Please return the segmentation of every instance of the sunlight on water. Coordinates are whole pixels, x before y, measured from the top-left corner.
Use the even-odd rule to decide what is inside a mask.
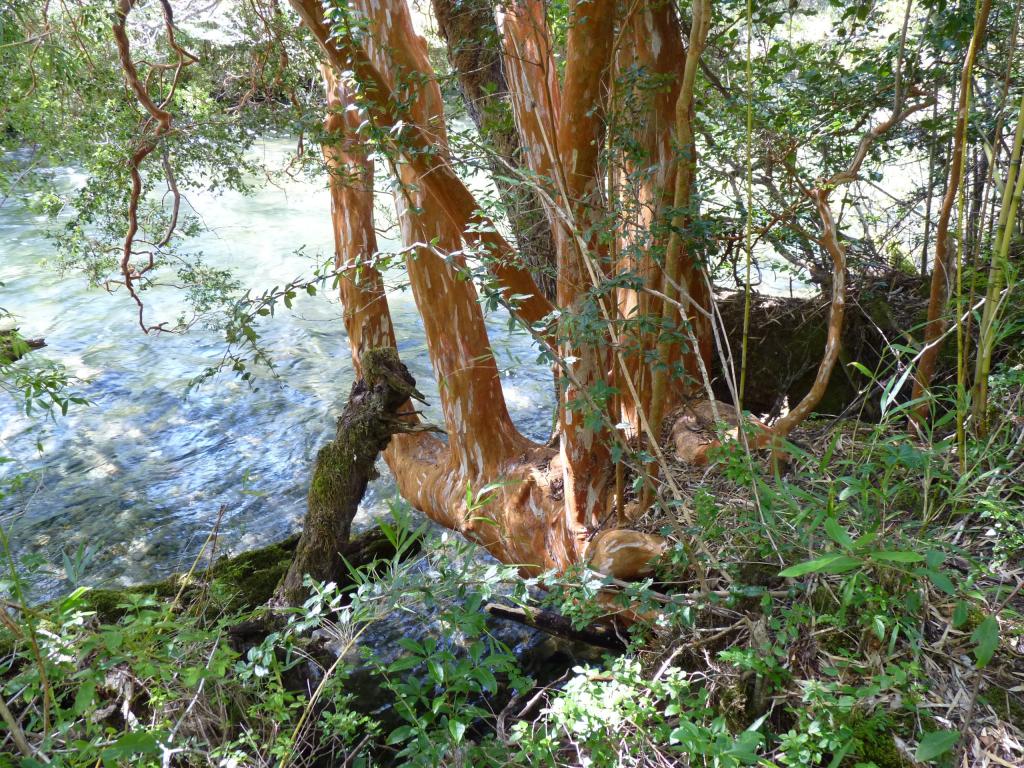
[[[62,548],[71,551],[83,542],[96,551],[92,572],[99,581],[127,582],[153,579],[187,565],[210,532],[223,505],[221,550],[237,551],[266,544],[296,530],[304,510],[307,481],[316,450],[330,437],[352,382],[351,362],[336,297],[301,295],[288,311],[261,325],[264,343],[272,350],[279,377],[263,372],[254,390],[226,373],[186,396],[187,383],[224,354],[224,341],[217,332],[197,327],[186,335],[142,335],[129,296],[88,288],[82,275],[60,276],[40,263],[53,253],[45,222],[10,200],[0,211],[0,282],[4,283],[0,305],[17,314],[24,336],[46,338],[48,347],[37,354],[61,363],[83,381],[76,388],[93,402],[49,423],[25,417],[8,398],[0,399],[0,454],[17,460],[0,466],[0,476],[36,470],[28,485],[0,502],[0,518],[19,554],[38,553],[57,566]],[[245,285],[257,293],[311,272],[314,262],[332,251],[328,196],[321,183],[293,179],[281,187],[266,185],[250,196],[187,194],[209,230],[188,244],[215,266],[231,267]],[[533,439],[546,439],[551,421],[550,371],[535,364],[537,354],[524,334],[509,334],[504,315],[487,318],[514,420]],[[400,351],[431,403],[427,416],[440,421],[440,411],[419,318],[409,291],[393,291],[390,300]],[[182,306],[179,294],[169,288],[146,292],[148,318],[174,321]],[[387,510],[385,501],[395,490],[386,469],[368,492],[356,527]],[[61,577],[43,575],[34,581],[41,596],[61,588]],[[82,182],[81,173],[61,168],[60,179],[69,185]],[[264,149],[273,158],[286,150],[283,142],[268,142]]]

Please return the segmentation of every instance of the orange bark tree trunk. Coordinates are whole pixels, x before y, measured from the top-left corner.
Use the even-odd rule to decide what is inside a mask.
[[[404,497],[432,518],[482,544],[503,561],[520,565],[526,572],[566,568],[587,558],[602,571],[621,578],[634,578],[665,545],[661,538],[605,527],[610,473],[606,412],[593,394],[611,381],[613,358],[607,341],[618,315],[618,303],[595,290],[614,267],[598,234],[607,214],[602,159],[607,89],[615,37],[616,7],[611,1],[573,5],[564,82],[558,81],[541,4],[528,1],[512,13],[505,29],[506,73],[523,151],[557,240],[559,322],[541,326],[551,309],[512,248],[483,215],[452,167],[439,88],[404,0],[354,0],[327,24],[318,0],[290,0],[338,73],[346,71],[349,82],[328,75],[331,139],[324,147],[329,166],[338,264],[344,275],[341,291],[355,365],[366,350],[395,343],[382,280],[374,268],[372,167],[367,148],[367,126],[390,157],[401,185],[397,197],[407,269],[439,387],[448,441],[423,433],[397,435],[384,453]],[[466,257],[476,248],[488,251],[487,265],[508,296],[517,296],[512,310],[558,349],[566,383],[560,403],[561,445],[558,452],[527,440],[515,428],[507,412],[474,283],[468,279]],[[582,331],[572,314],[581,309],[600,321]],[[467,492],[487,485],[491,488],[479,503],[467,504]],[[651,141],[664,160],[670,143],[656,132]],[[678,36],[670,17],[661,17],[660,24]],[[643,34],[633,33],[630,45],[645,41]],[[653,181],[646,192],[652,199],[658,194]]]

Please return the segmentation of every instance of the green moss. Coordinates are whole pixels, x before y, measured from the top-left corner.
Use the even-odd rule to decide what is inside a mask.
[[[1008,723],[1019,725],[1024,723],[1024,706],[1018,698],[1003,689],[996,689],[985,693],[979,697],[982,702],[992,707],[1000,719]]]
[[[854,712],[850,722],[853,733],[859,744],[855,756],[847,758],[843,765],[853,766],[858,763],[872,763],[879,768],[910,768],[911,764],[898,749],[893,738],[894,728],[889,716],[879,713],[868,715]]]
[[[267,602],[288,569],[299,537],[294,536],[279,543],[230,558],[222,558],[210,568],[193,575],[191,583],[182,590],[184,574],[176,574],[162,581],[118,589],[92,589],[84,595],[83,601],[87,609],[94,611],[101,622],[114,623],[126,614],[130,605],[150,596],[169,601],[181,593],[182,607],[190,607],[206,599],[203,609],[214,614],[239,612],[257,607]]]
[[[288,569],[299,538],[294,536],[285,541],[218,562],[205,575],[210,584],[210,594],[219,606],[230,611],[257,607],[268,601]]]

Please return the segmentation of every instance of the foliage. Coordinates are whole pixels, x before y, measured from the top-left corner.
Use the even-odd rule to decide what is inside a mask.
[[[66,552],[61,564],[8,561],[0,611],[1,765],[296,765],[330,759],[352,765],[761,765],[771,766],[955,764],[980,709],[1012,761],[1010,712],[1021,704],[1019,559],[1024,542],[1021,436],[1024,402],[1016,274],[1009,269],[1006,312],[997,328],[1000,358],[991,380],[994,428],[984,438],[962,434],[968,387],[934,391],[932,420],[907,432],[904,419],[917,404],[902,400],[917,351],[913,327],[890,345],[893,368],[873,372],[853,360],[882,421],[811,427],[765,462],[735,441],[710,454],[715,472],[679,483],[690,496],[668,500],[642,523],[678,541],[650,579],[625,586],[586,567],[523,581],[511,568],[474,560],[467,545],[444,535],[418,559],[395,558],[346,575],[352,585],[309,584],[314,594],[301,609],[281,616],[263,604],[281,568],[235,562],[224,570],[248,576],[251,589],[222,594],[214,583],[114,596],[81,587],[91,551]],[[636,118],[668,83],[642,66],[622,66],[610,84],[617,98],[600,151],[599,176],[623,179],[598,218],[576,234],[616,263],[558,316],[571,341],[608,347],[603,307],[615,290],[645,285],[631,265],[647,254],[660,266],[672,230],[721,284],[740,284],[740,262],[786,267],[806,283],[825,288],[832,280],[807,190],[846,168],[877,117],[910,100],[921,108],[871,145],[861,176],[834,200],[852,273],[917,272],[929,246],[930,206],[945,178],[957,71],[970,39],[974,4],[927,0],[905,7],[854,2],[756,4],[721,1],[702,71],[695,118],[699,163],[694,198],[686,212],[666,207],[647,222],[638,191],[657,169],[640,145]],[[208,263],[188,240],[205,226],[198,212],[179,205],[179,190],[249,192],[256,177],[325,170],[307,143],[322,142],[317,49],[283,4],[233,3],[220,24],[185,2],[176,22],[178,39],[200,62],[175,72],[159,3],[135,3],[127,30],[147,87],[175,117],[142,169],[138,234],[126,244],[133,163],[152,123],[125,82],[112,36],[108,1],[15,2],[0,9],[0,200],[49,217],[56,251],[47,268],[81,271],[95,287],[184,288],[190,309],[169,321],[139,317],[144,330],[182,330],[199,321],[223,327],[228,350],[196,383],[226,368],[249,380],[252,365],[273,367],[257,326],[300,294],[337,288],[338,270],[321,264],[287,284],[253,296],[239,271]],[[966,302],[986,292],[981,269],[991,252],[986,203],[1006,163],[997,127],[1010,121],[1022,64],[1013,54],[1016,12],[1003,3],[976,68],[968,137],[972,187],[964,190],[957,308],[965,313],[957,357],[963,367],[979,312]],[[557,681],[535,680],[483,617],[482,606],[495,597],[556,608],[581,627],[603,616],[610,602],[633,621],[625,656],[569,665]],[[10,335],[11,354],[0,360],[0,386],[35,411],[81,404],[62,369],[23,353],[23,339]],[[640,337],[687,346],[686,325],[641,311],[618,321],[622,352],[638,356],[650,372],[660,365]],[[479,285],[487,309],[516,305],[497,285],[488,248],[445,255],[460,278]],[[398,657],[356,648],[377,625],[406,616],[430,616],[431,630],[402,640]],[[622,382],[600,379],[571,405],[588,427],[618,426],[609,414]],[[465,176],[494,165],[487,137],[463,126],[452,131],[453,165]],[[73,591],[46,606],[26,605],[22,580],[42,566],[64,571]],[[410,153],[402,130],[365,121],[358,136],[395,167]],[[628,464],[634,494],[648,485],[652,446],[622,439],[611,449],[615,464]],[[251,151],[260,135],[298,136],[296,156],[284,167],[262,167]],[[570,4],[554,1],[548,8],[557,66],[565,67]],[[386,530],[401,554],[423,533],[400,514]],[[499,182],[549,193],[549,181],[510,167]],[[232,639],[243,622],[271,618],[271,631],[247,646]],[[336,33],[363,34],[344,3],[327,3]],[[59,189],[50,170],[70,163],[88,176],[81,188]],[[389,706],[369,709],[353,692],[355,678],[368,679]],[[485,189],[480,207],[504,224],[504,201]],[[712,569],[728,576],[727,589],[705,589],[703,577]],[[465,500],[470,515],[485,505],[489,485]],[[927,168],[921,180],[899,178],[898,164]],[[540,358],[569,370],[573,361],[545,349]],[[1006,715],[982,696],[1004,688]],[[399,108],[411,91],[408,80],[395,89]]]
[[[425,531],[396,506],[396,523],[383,525],[400,554],[349,574],[350,588],[314,584],[311,599],[241,656],[228,639],[232,627],[265,607],[225,602],[215,589],[163,590],[163,597],[126,592],[116,613],[99,618],[84,587],[46,606],[19,606],[19,574],[13,567],[4,586],[17,621],[5,620],[3,694],[34,752],[62,765],[156,765],[169,753],[182,765],[304,764],[318,754],[346,755],[353,765],[624,765],[688,764],[805,766],[943,764],[963,745],[956,713],[937,714],[936,704],[964,677],[1020,678],[1006,643],[1023,629],[1011,592],[1000,580],[1000,564],[984,553],[999,537],[981,538],[983,550],[959,544],[955,531],[985,523],[974,513],[976,500],[990,496],[992,471],[1005,466],[1005,445],[972,443],[975,470],[962,477],[944,439],[923,447],[884,422],[853,436],[847,429],[830,432],[822,459],[791,446],[797,469],[786,477],[772,476],[737,452],[725,459],[746,465],[744,483],[756,483],[762,508],[723,506],[705,494],[699,504],[735,534],[716,555],[735,577],[727,594],[672,589],[650,581],[622,590],[599,576],[583,572],[524,581],[512,569],[474,559],[471,546],[444,533],[412,561],[401,557]],[[498,597],[530,606],[534,584],[547,584],[546,602],[584,625],[592,620],[596,591],[620,590],[618,599],[642,615],[627,655],[567,668],[559,684],[537,687],[511,648],[496,638],[480,607]],[[377,623],[430,615],[430,631],[401,639],[397,657],[378,648],[349,652]],[[393,707],[370,712],[360,703],[369,679]],[[314,695],[294,682],[310,662],[319,667]],[[677,574],[687,561],[670,552],[663,565]],[[785,563],[754,568],[776,552]],[[81,555],[68,557],[64,568],[75,574]]]

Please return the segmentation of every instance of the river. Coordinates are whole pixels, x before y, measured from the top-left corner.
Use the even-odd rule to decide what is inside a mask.
[[[277,375],[258,370],[254,388],[226,372],[188,393],[188,383],[224,354],[223,333],[198,326],[185,334],[142,334],[129,296],[89,287],[82,274],[59,275],[49,263],[54,247],[46,232],[55,225],[10,198],[0,209],[0,305],[15,314],[25,337],[45,337],[48,347],[32,354],[61,364],[77,379],[74,389],[92,402],[53,419],[25,415],[14,400],[0,395],[0,456],[14,460],[0,465],[0,488],[16,475],[31,473],[26,483],[0,499],[0,520],[19,559],[29,554],[50,567],[29,574],[34,598],[48,598],[68,586],[62,575],[61,554],[85,546],[90,554],[87,583],[109,585],[149,581],[188,566],[224,511],[219,534],[220,551],[237,552],[271,543],[297,530],[303,516],[308,478],[316,451],[331,435],[354,378],[339,303],[331,290],[297,298],[292,308],[260,322],[262,341],[272,352]],[[332,252],[328,194],[322,180],[290,179],[278,186],[265,184],[249,195],[186,193],[186,200],[205,221],[206,231],[186,242],[189,251],[201,251],[210,265],[232,269],[246,287],[258,293],[311,272],[313,261]],[[545,440],[552,419],[550,372],[535,363],[537,353],[526,334],[510,332],[502,312],[487,317],[512,418],[526,435]],[[441,418],[421,325],[410,291],[399,288],[397,274],[388,297],[401,355],[430,401],[427,417]],[[356,521],[357,530],[386,512],[395,484],[381,461],[382,477],[371,485]],[[153,319],[174,320],[182,306],[180,294],[168,286],[145,293]],[[260,149],[269,163],[281,163],[288,148],[284,141],[267,140]],[[59,183],[68,188],[85,181],[76,169],[51,169]],[[399,246],[381,239],[382,251]]]

